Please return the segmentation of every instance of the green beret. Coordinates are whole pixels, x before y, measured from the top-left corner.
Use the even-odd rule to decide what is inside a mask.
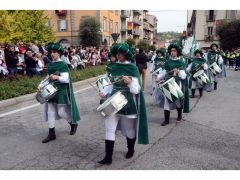
[[[195,54],[200,53],[201,56],[203,56],[203,52],[200,50],[198,49],[194,51],[194,55],[197,55]]]
[[[165,56],[166,51],[165,48],[161,48],[157,50],[156,49],[156,54],[162,53],[160,54],[163,56]]]
[[[61,54],[63,54],[64,50],[59,43],[49,43],[47,46],[47,48],[48,52],[52,52],[50,51],[54,50],[60,53]]]
[[[127,60],[132,61],[133,59],[132,47],[131,49],[128,44],[124,43],[120,43],[118,44],[113,45],[110,51],[111,54],[116,57],[117,53],[123,53],[125,56]]]
[[[177,44],[170,44],[168,47],[168,53],[171,54],[171,49],[173,48],[177,50],[177,56],[183,55],[182,54],[182,48]]]

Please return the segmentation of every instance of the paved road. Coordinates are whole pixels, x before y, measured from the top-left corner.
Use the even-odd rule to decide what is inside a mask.
[[[113,164],[110,166],[99,166],[96,162],[104,156],[104,126],[103,121],[100,115],[95,109],[98,107],[99,99],[94,88],[82,87],[83,90],[76,94],[77,101],[82,119],[79,124],[79,128],[75,136],[68,135],[70,128],[65,120],[58,120],[56,127],[57,140],[46,144],[42,144],[41,140],[46,137],[48,129],[46,122],[43,121],[41,106],[37,106],[9,115],[0,118],[0,169],[240,169],[240,124],[238,116],[240,98],[239,94],[240,86],[239,72],[229,71],[227,79],[220,81],[219,90],[209,93],[205,93],[203,98],[199,98],[191,99],[191,104],[192,112],[184,116],[184,121],[176,122],[176,112],[171,114],[171,124],[165,127],[161,127],[160,124],[163,120],[163,110],[153,103],[150,93],[151,92],[150,75],[148,74],[148,80],[145,96],[148,109],[149,121],[150,145],[136,145],[136,152],[133,158],[127,161],[124,157],[127,149],[125,139],[119,132],[117,135],[116,145],[113,157]],[[22,105],[11,107],[0,113],[1,114],[23,107]]]

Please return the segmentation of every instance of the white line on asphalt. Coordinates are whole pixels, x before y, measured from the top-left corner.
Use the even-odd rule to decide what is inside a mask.
[[[0,113],[0,118],[2,118],[9,115],[14,114],[18,112],[22,111],[36,107],[40,105],[41,104],[37,103],[29,106],[26,106],[26,107],[11,111],[1,114]],[[74,92],[74,94],[76,94],[82,92],[91,88],[95,87],[97,85],[94,85],[87,87],[80,90]]]

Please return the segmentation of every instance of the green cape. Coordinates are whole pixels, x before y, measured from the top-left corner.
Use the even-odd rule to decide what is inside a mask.
[[[141,89],[139,94],[140,100],[140,104],[138,104],[138,112],[139,110],[138,117],[138,126],[137,130],[138,130],[137,134],[138,144],[149,144],[148,131],[147,113],[146,109],[144,96],[142,91]],[[141,85],[140,76],[138,68],[133,64],[131,63],[129,64],[113,63],[108,65],[108,69],[112,72],[110,72],[112,76],[120,76],[124,74],[124,75],[128,76],[132,76],[138,78],[139,83],[141,87]],[[139,106],[140,105],[140,108]]]
[[[58,87],[60,94],[61,92],[61,97],[60,96],[55,102],[53,99],[53,103],[54,102],[58,103],[60,98],[60,102],[61,101],[66,101],[61,99],[64,95],[68,94],[70,98],[71,112],[72,123],[76,123],[80,120],[80,116],[73,91],[72,83],[70,75],[69,69],[66,63],[62,61],[58,61],[56,62],[49,63],[48,68],[48,73],[49,75],[58,72],[60,73],[67,72],[69,73],[69,84],[68,82],[67,87],[66,89],[66,84],[60,83],[58,83],[54,84]]]

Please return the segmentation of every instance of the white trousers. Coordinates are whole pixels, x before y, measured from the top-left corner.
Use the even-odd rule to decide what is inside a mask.
[[[115,135],[118,123],[120,123],[120,127],[123,134],[124,135],[131,139],[134,139],[136,136],[136,132],[137,118],[128,118],[128,117],[116,114],[114,115],[109,117],[105,119],[105,138],[106,140],[110,140],[115,141]]]
[[[49,128],[54,128],[55,126],[55,120],[59,118],[56,117],[59,117],[65,119],[70,123],[71,121],[71,115],[70,106],[66,105],[60,105],[53,103],[48,103],[48,122]]]

